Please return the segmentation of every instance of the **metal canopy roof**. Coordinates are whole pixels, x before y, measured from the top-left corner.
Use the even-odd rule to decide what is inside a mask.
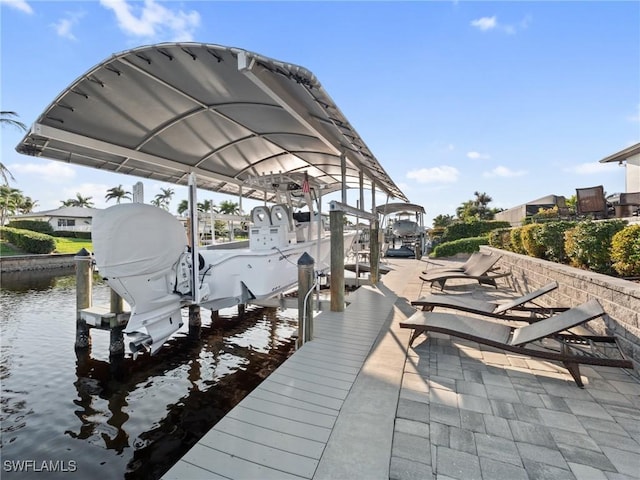
[[[363,186],[370,189],[374,181],[376,189],[394,198],[406,199],[312,73],[304,68],[272,59],[241,49],[201,43],[166,43],[142,47],[116,54],[90,70],[71,84],[40,116],[16,149],[21,153],[109,171],[178,184],[187,185],[189,172],[196,172],[199,189],[264,200],[267,187],[257,179],[263,175],[283,173],[299,179],[307,171],[310,183],[324,194],[342,189],[342,156],[345,161],[346,188],[359,188],[361,170],[364,177]],[[274,200],[273,191],[265,198]]]
[[[425,210],[423,206],[415,204],[409,203],[389,203],[376,206],[376,212],[380,215],[389,215],[397,213],[405,212],[418,213],[424,214]]]

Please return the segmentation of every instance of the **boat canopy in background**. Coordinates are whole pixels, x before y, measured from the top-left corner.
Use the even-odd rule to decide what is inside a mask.
[[[256,178],[281,173],[299,177],[306,172],[310,182],[324,194],[341,190],[343,164],[346,188],[359,188],[362,171],[364,188],[382,191],[392,198],[406,199],[312,73],[304,68],[268,58],[245,50],[203,43],[165,43],[137,48],[114,55],[90,70],[75,81],[43,112],[17,147],[18,152],[98,169],[187,186],[189,173],[194,172],[200,189],[272,202],[278,198]]]

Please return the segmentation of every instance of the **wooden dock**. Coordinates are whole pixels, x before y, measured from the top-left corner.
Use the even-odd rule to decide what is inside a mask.
[[[402,365],[387,365],[394,378],[379,378],[380,365],[376,366],[375,376],[368,376],[362,367],[386,336],[384,327],[392,321],[396,295],[387,289],[363,286],[348,296],[349,304],[344,312],[322,311],[314,320],[314,339],[299,349],[223,418],[176,464],[164,475],[164,479],[186,479],[251,478],[270,479],[331,478],[369,469],[387,474],[388,469],[395,408],[377,408],[377,402],[397,403]],[[382,436],[382,459],[367,440],[368,462],[336,462],[335,459],[358,450],[358,435],[366,440],[380,430],[380,421],[388,427],[389,435]],[[362,406],[362,395],[356,400],[352,394],[359,385],[376,395]],[[381,384],[374,390],[364,386],[373,381]],[[386,339],[396,348],[401,348],[396,339]],[[344,446],[348,442],[354,450],[347,452]],[[404,355],[396,355],[400,362],[404,362]],[[392,413],[381,415],[381,410]]]

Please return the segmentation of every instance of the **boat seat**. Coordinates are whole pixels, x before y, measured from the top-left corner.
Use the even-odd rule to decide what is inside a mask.
[[[252,209],[251,214],[251,220],[255,227],[271,226],[271,214],[269,208],[266,206],[257,206]]]
[[[277,226],[284,225],[288,231],[293,231],[290,212],[288,206],[281,204],[276,204],[271,207],[270,217],[271,219],[271,223],[273,226]]]

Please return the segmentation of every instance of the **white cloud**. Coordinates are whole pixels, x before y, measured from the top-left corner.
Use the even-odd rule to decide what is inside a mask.
[[[475,151],[471,151],[466,154],[466,156],[470,159],[474,160],[479,159],[477,160],[487,159],[491,158],[489,154],[483,154]]]
[[[497,24],[497,19],[495,15],[491,17],[484,17],[471,21],[471,25],[477,28],[482,31],[490,30],[496,28]]]
[[[483,177],[516,177],[526,175],[527,173],[526,171],[522,170],[515,171],[503,166],[499,166],[488,172],[483,172]]]
[[[76,40],[75,36],[71,31],[73,27],[77,25],[79,21],[84,15],[81,11],[76,13],[67,13],[66,17],[61,19],[57,22],[52,25],[58,35],[64,38],[72,40]]]
[[[39,178],[43,181],[49,183],[58,183],[65,180],[72,179],[76,176],[75,170],[70,166],[60,162],[49,161],[43,164],[29,163],[18,163],[10,165],[7,168],[13,173],[17,180],[19,175],[31,175]]]
[[[100,0],[101,5],[115,13],[120,28],[125,34],[137,37],[154,38],[160,38],[173,41],[191,41],[195,30],[200,24],[200,14],[194,10],[187,12],[169,9],[153,0],[145,0],[143,6],[136,2],[129,3],[125,0]]]
[[[6,5],[10,7],[28,14],[34,14],[33,10],[29,4],[24,0],[0,0],[0,4]]]
[[[575,174],[582,175],[590,175],[602,173],[606,172],[610,172],[616,168],[618,163],[609,163],[589,162],[565,168],[564,171]]]
[[[415,180],[419,183],[450,183],[458,181],[459,172],[456,168],[449,166],[439,166],[441,167],[424,168],[407,172],[406,177]]]
[[[471,21],[470,25],[484,32],[492,30],[502,31],[504,33],[512,35],[517,33],[517,31],[526,29],[531,24],[532,20],[531,15],[526,15],[521,21],[516,24],[506,24],[500,23],[495,15],[491,17],[482,17]]]

